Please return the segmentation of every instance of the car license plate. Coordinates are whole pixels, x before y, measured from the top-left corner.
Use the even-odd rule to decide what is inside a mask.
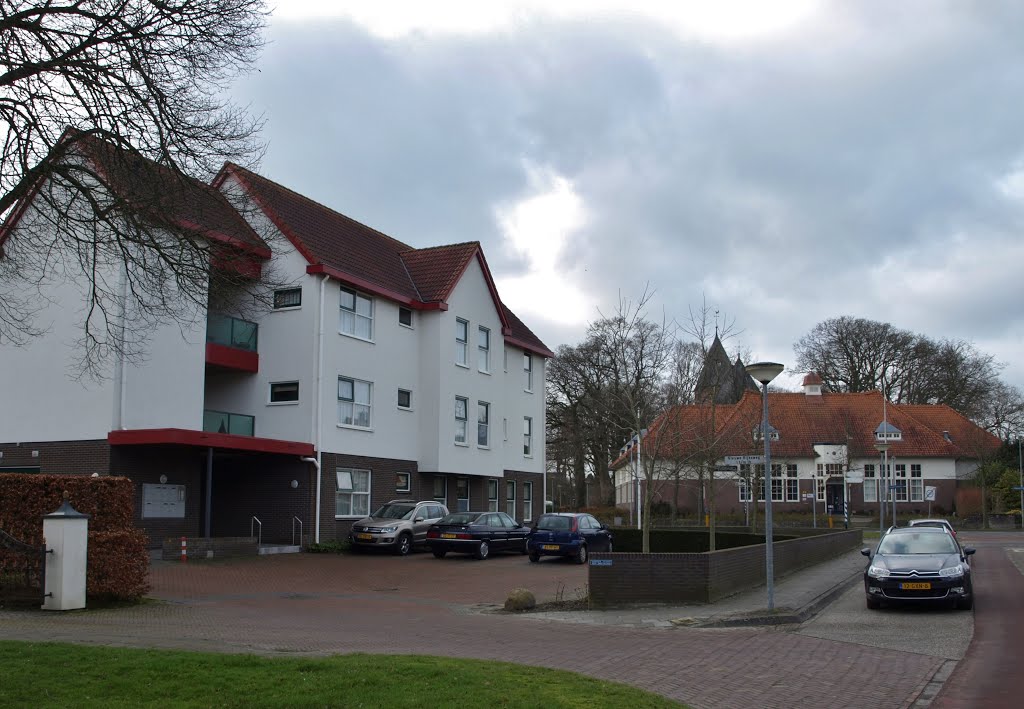
[[[542,549],[545,550],[553,551],[557,551],[560,549],[559,545],[553,545],[547,544],[549,545],[542,545]]]
[[[360,533],[356,535],[356,538],[362,540],[372,540],[373,538],[374,537],[370,534],[366,533]]]
[[[457,538],[457,535],[452,533],[443,533],[439,536],[444,539],[453,539]]]
[[[931,582],[905,582],[900,584],[901,590],[931,590]]]

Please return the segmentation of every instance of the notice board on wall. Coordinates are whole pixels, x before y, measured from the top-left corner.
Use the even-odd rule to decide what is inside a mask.
[[[185,518],[185,485],[154,484],[143,484],[143,497],[142,518]]]

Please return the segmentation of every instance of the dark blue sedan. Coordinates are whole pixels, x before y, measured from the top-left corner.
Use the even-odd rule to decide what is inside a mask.
[[[613,551],[612,535],[608,528],[591,515],[584,513],[550,513],[542,515],[527,540],[527,550],[531,562],[538,562],[542,556],[557,556],[570,557],[580,564],[586,563],[590,551],[605,551],[609,552]]]

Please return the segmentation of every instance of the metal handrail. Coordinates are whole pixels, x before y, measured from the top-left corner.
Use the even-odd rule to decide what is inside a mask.
[[[303,525],[301,519],[296,516],[293,516],[292,523],[292,546],[295,546],[295,523],[298,522],[299,528],[299,542],[301,545],[302,537],[302,533]]]
[[[258,547],[262,545],[261,543],[262,533],[262,522],[254,514],[251,518],[250,533],[250,537],[255,536],[253,534],[255,525],[259,525]]]

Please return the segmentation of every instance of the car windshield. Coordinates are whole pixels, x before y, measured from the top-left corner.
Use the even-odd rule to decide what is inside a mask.
[[[878,554],[936,554],[940,553],[949,554],[957,553],[958,549],[953,539],[947,533],[933,532],[921,532],[923,533],[900,534],[889,534],[881,542],[878,549]]]
[[[572,521],[570,517],[554,515],[543,515],[540,519],[536,528],[543,530],[569,530],[572,526]]]
[[[404,504],[391,504],[389,503],[382,506],[373,513],[371,517],[393,519],[411,519],[416,507]]]
[[[471,524],[478,518],[479,514],[475,513],[452,513],[439,520],[438,524],[463,525]]]

